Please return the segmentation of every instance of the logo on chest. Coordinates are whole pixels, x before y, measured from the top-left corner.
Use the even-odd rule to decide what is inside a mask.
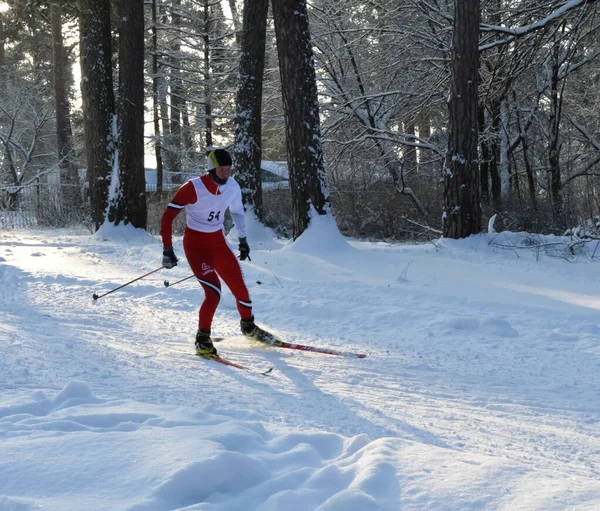
[[[211,267],[211,266],[203,262],[202,265],[202,275],[205,275],[209,273],[214,271]]]

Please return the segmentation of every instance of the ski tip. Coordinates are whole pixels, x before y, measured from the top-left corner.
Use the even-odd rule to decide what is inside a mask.
[[[356,354],[356,357],[362,359],[367,357],[369,355],[365,354]]]
[[[261,373],[261,374],[265,376],[270,375],[274,368],[275,367],[270,367],[269,369]]]

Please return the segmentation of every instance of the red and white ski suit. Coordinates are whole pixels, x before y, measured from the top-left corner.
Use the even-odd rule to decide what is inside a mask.
[[[228,179],[225,185],[218,186],[208,174],[192,179],[180,187],[163,214],[161,221],[161,234],[164,247],[172,247],[172,221],[184,208],[186,213],[186,226],[183,239],[183,246],[189,265],[205,292],[205,298],[199,310],[199,328],[210,330],[215,312],[221,297],[221,285],[219,277],[223,280],[235,297],[238,310],[242,319],[247,320],[252,317],[252,305],[239,261],[225,240],[223,225],[225,210],[229,207],[240,238],[246,236],[244,211],[239,184],[232,178]]]

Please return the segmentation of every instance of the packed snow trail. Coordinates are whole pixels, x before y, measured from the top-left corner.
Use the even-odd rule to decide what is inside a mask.
[[[202,290],[193,279],[168,289],[162,282],[189,276],[180,241],[175,246],[180,266],[151,276],[94,302],[92,294],[106,292],[157,267],[162,249],[157,239],[128,229],[94,235],[62,231],[0,231],[0,343],[3,355],[0,365],[0,509],[58,509],[345,510],[509,510],[600,509],[600,390],[600,275],[597,262],[581,258],[573,262],[491,250],[484,237],[417,247],[351,241],[332,236],[328,226],[317,226],[295,245],[265,236],[253,249],[251,263],[243,263],[258,322],[289,342],[370,354],[363,360],[296,352],[252,344],[240,335],[235,299],[224,290],[212,334],[227,337],[217,348],[227,358],[250,367],[276,367],[268,378],[203,361],[176,351],[191,351]]]

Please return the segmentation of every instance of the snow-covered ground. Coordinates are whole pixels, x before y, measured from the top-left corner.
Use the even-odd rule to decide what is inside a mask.
[[[193,278],[169,289],[162,285],[190,275],[179,238],[174,246],[181,264],[171,271],[163,270],[96,301],[92,298],[161,265],[161,241],[130,229],[106,229],[95,235],[66,231],[17,231],[0,233],[0,511],[48,510],[357,511],[389,510],[600,510],[600,265],[584,255],[568,261],[525,250],[498,250],[489,245],[487,236],[417,246],[345,241],[327,221],[317,222],[294,244],[276,239],[266,230],[250,225],[251,262],[243,262],[258,322],[289,341],[370,354],[362,360],[254,346],[239,335],[239,319],[232,296],[225,291],[212,332],[227,338],[217,346],[224,357],[260,369],[275,366],[270,377],[226,367],[190,356],[203,291]]]

